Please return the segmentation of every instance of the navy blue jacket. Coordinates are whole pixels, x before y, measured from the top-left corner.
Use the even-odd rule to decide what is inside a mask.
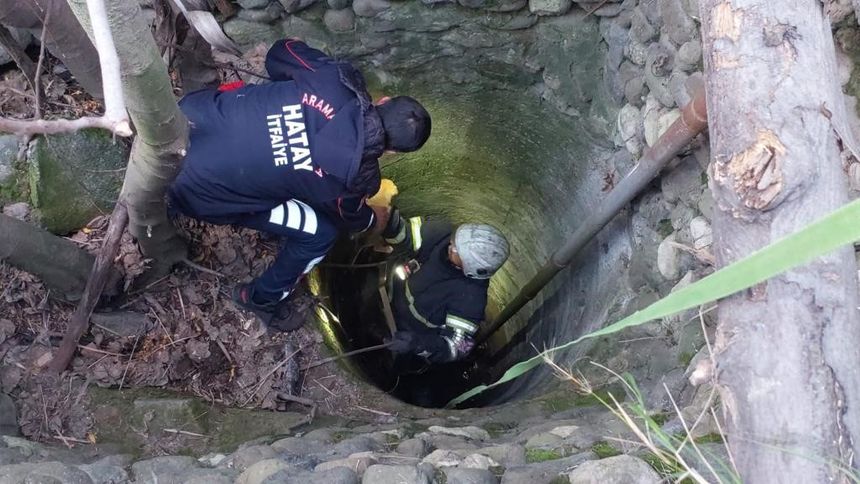
[[[274,82],[225,91],[208,89],[189,93],[179,104],[191,125],[190,144],[181,171],[170,190],[171,203],[188,215],[212,222],[228,223],[245,213],[267,211],[293,197],[333,215],[332,220],[348,230],[362,230],[372,223],[372,212],[362,201],[378,190],[380,177],[377,158],[383,151],[384,129],[367,93],[362,75],[349,64],[338,62],[298,40],[280,40],[271,47],[266,57],[266,69]]]
[[[392,307],[398,330],[414,333],[415,352],[433,362],[446,362],[462,358],[467,353],[459,343],[466,339],[471,341],[485,315],[489,279],[470,279],[448,259],[448,248],[453,229],[450,223],[443,221],[429,221],[420,225],[420,247],[415,250],[411,233],[402,243],[397,245],[398,252],[405,248],[410,249],[409,254],[420,264],[420,268],[405,280],[394,277],[392,291]],[[410,219],[409,223],[414,224],[416,219]]]

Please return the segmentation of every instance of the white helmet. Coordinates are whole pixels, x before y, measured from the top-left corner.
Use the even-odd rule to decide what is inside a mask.
[[[492,225],[467,223],[459,226],[454,234],[454,245],[461,260],[464,274],[468,277],[476,279],[488,279],[504,264],[509,254],[509,244],[504,235]]]

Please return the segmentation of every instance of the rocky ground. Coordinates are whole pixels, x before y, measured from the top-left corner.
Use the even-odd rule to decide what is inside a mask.
[[[19,482],[26,477],[39,482],[55,482],[80,484],[135,483],[235,483],[248,484],[275,483],[363,483],[367,484],[426,483],[468,484],[609,483],[658,484],[679,470],[664,466],[636,440],[628,428],[601,407],[591,405],[553,413],[551,417],[536,415],[505,425],[487,423],[488,417],[471,416],[478,426],[463,426],[454,419],[433,418],[404,424],[370,425],[350,428],[333,426],[287,437],[271,437],[248,442],[229,454],[211,453],[198,458],[183,456],[164,456],[140,460],[126,454],[94,455],[47,447],[13,437],[0,437],[0,482]],[[699,443],[700,451],[713,458],[727,458],[721,443]],[[525,403],[520,411],[525,414],[534,411],[534,404]]]
[[[127,239],[117,263],[130,297],[114,300],[97,315],[70,372],[55,381],[38,377],[64,330],[73,306],[53,300],[37,279],[0,264],[0,390],[13,394],[25,436],[58,446],[49,447],[9,436],[0,438],[0,482],[106,483],[111,482],[433,482],[464,483],[659,482],[678,470],[661,468],[625,426],[601,406],[580,407],[569,394],[541,396],[542,412],[513,417],[536,404],[522,401],[492,411],[462,412],[453,418],[412,421],[374,412],[366,402],[358,402],[356,386],[325,366],[293,378],[291,368],[319,359],[320,335],[305,328],[288,336],[268,334],[229,302],[229,286],[261,270],[274,257],[275,241],[262,240],[253,232],[182,222],[197,264],[223,272],[225,278],[185,267],[141,291],[132,284],[145,264]],[[224,23],[225,30],[246,50],[259,42],[296,34],[339,55],[357,59],[375,83],[392,86],[414,76],[435,83],[484,86],[483,71],[494,75],[491,85],[526,86],[563,113],[587,119],[601,142],[630,153],[616,170],[619,177],[678,115],[678,108],[688,102],[684,82],[702,68],[696,1],[458,0],[468,11],[433,1],[389,3],[385,0],[274,1],[239,0],[240,9]],[[629,284],[646,302],[707,273],[712,205],[703,175],[709,157],[704,139],[634,204],[631,219],[634,253]],[[316,431],[271,429],[274,435],[198,459],[186,456],[189,441],[211,438],[214,429],[159,421],[167,404],[193,416],[215,412],[215,406],[200,408],[189,398],[172,396],[161,399],[130,397],[142,413],[131,432],[142,434],[144,451],[150,455],[171,455],[142,460],[102,444],[104,431],[94,424],[110,421],[112,406],[94,397],[93,387],[120,388],[129,396],[138,387],[168,388],[197,396],[206,402],[288,412],[276,414],[293,423],[311,412],[306,406],[277,400],[284,387],[316,402],[322,413],[377,419],[376,425],[348,428],[341,422]],[[694,313],[643,327],[621,340],[599,341],[588,355],[618,371],[631,371],[642,385],[650,409],[660,410],[667,433],[682,431],[664,389],[671,388],[688,422],[711,404],[709,387],[699,390],[686,384],[688,373],[702,357],[705,331]],[[11,74],[12,90],[0,90],[0,113],[31,117],[25,86]],[[49,97],[47,115],[69,103],[71,117],[99,108],[68,96],[71,84]],[[90,251],[98,247],[105,222],[100,217],[70,238]],[[259,54],[244,67],[259,73]],[[696,436],[713,437],[713,421]],[[614,175],[604,179],[606,191],[618,180]],[[719,455],[722,444],[701,444]],[[211,82],[211,70],[192,77]],[[594,72],[605,72],[602,82],[592,79]]]
[[[185,266],[157,281],[140,282],[147,263],[126,232],[115,264],[119,279],[91,319],[91,331],[85,335],[69,371],[55,379],[41,375],[65,331],[75,305],[53,297],[36,277],[0,262],[0,391],[14,397],[21,433],[36,441],[75,445],[98,442],[87,387],[126,389],[156,387],[194,395],[210,403],[233,407],[279,410],[321,411],[331,415],[368,414],[356,408],[356,385],[323,365],[305,372],[300,367],[321,358],[322,335],[307,327],[286,335],[264,329],[251,314],[238,310],[230,300],[230,288],[237,282],[249,280],[269,266],[277,251],[277,239],[263,239],[254,231],[209,225],[182,218],[178,224],[191,246],[193,260],[200,266],[217,269],[220,275]],[[82,91],[59,62],[46,54],[44,61],[49,73],[43,76],[44,93],[40,101],[40,116],[71,118],[99,113],[102,105]],[[26,119],[36,116],[34,91],[18,70],[8,69],[0,80],[0,115]],[[66,237],[93,254],[100,248],[108,216],[100,215]],[[10,216],[51,226],[48,210],[31,210],[27,203],[6,203],[2,211]],[[43,204],[47,195],[64,193],[67,199],[101,197],[98,189],[82,180],[83,196],[69,197],[78,186],[61,189],[40,180],[29,190],[41,190]],[[85,209],[72,215],[62,210],[63,221],[110,209],[87,201]],[[150,440],[144,445],[155,453],[167,453],[185,444],[166,445]],[[128,149],[120,145],[107,147],[122,164]],[[100,188],[108,175],[121,180],[122,168],[97,175]],[[250,52],[248,68],[261,68],[261,57]],[[305,398],[312,406],[282,400],[278,395]],[[45,146],[55,150],[66,142],[56,137]],[[217,72],[209,68],[209,74],[231,79],[235,72]],[[181,93],[181,76],[175,76],[177,88]]]
[[[0,314],[0,381],[3,391],[16,399],[23,435],[35,440],[56,442],[64,437],[95,440],[99,437],[91,433],[92,419],[85,388],[90,385],[113,388],[160,387],[192,394],[208,402],[237,407],[276,410],[304,408],[278,398],[279,393],[310,399],[329,415],[348,415],[362,412],[356,409],[356,386],[323,366],[301,373],[298,368],[319,359],[322,337],[314,329],[302,328],[288,335],[265,330],[251,314],[238,310],[230,300],[230,288],[235,281],[247,280],[270,264],[278,242],[260,240],[258,232],[213,226],[183,219],[181,226],[193,244],[197,264],[219,269],[223,277],[186,267],[148,285],[145,292],[133,290],[133,276],[140,273],[145,265],[132,241],[125,239],[117,263],[131,292],[108,303],[93,316],[91,332],[81,341],[80,350],[69,371],[57,380],[39,376],[64,332],[74,305],[52,300],[43,285],[33,277],[6,265],[0,266]],[[106,220],[100,217],[69,239],[92,251],[98,248]]]

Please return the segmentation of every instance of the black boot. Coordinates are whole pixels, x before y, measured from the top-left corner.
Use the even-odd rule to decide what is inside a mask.
[[[232,299],[235,304],[241,308],[252,312],[261,322],[264,326],[268,327],[271,323],[278,305],[278,302],[259,303],[254,300],[253,293],[253,284],[239,284],[232,289]]]
[[[297,286],[293,292],[285,299],[278,303],[276,307],[275,312],[270,324],[271,329],[283,332],[289,332],[298,329],[304,325],[308,319],[310,310],[316,305],[316,299],[301,287]]]

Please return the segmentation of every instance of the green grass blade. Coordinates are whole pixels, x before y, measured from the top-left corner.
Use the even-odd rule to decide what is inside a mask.
[[[773,243],[689,286],[671,294],[643,309],[615,323],[559,346],[545,350],[544,353],[551,353],[568,348],[584,340],[616,333],[626,328],[643,324],[654,319],[661,318],[720,299],[764,281],[780,273],[860,239],[860,200],[856,200],[813,223],[798,232]],[[542,363],[542,354],[518,363],[507,370],[499,380],[489,385],[480,385],[451,400],[447,406],[455,406],[489,389],[515,379]]]

